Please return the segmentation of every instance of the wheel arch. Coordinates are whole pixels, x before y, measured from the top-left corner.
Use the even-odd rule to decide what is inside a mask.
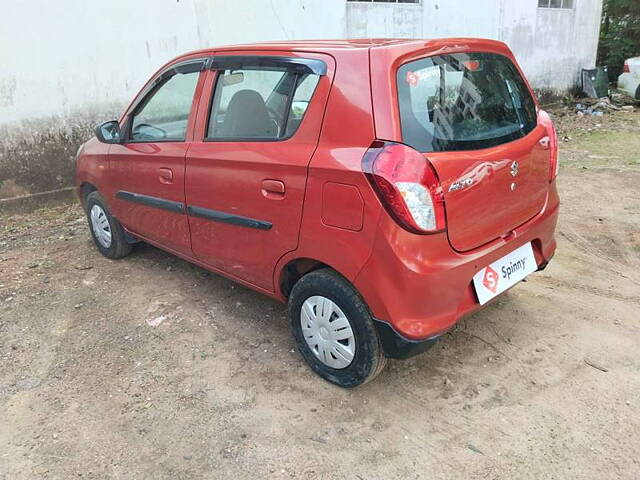
[[[305,275],[315,270],[323,268],[329,268],[345,278],[349,281],[347,277],[338,269],[327,263],[313,258],[303,257],[298,257],[288,261],[279,271],[277,278],[277,284],[278,292],[284,299],[288,298],[296,282]]]
[[[80,188],[80,198],[83,206],[85,205],[86,201],[86,199],[90,193],[91,193],[98,190],[96,186],[88,181],[85,181],[81,183]]]

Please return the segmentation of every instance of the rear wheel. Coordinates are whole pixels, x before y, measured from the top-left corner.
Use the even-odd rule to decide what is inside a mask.
[[[94,191],[86,197],[85,208],[91,233],[94,243],[103,256],[113,259],[119,259],[129,254],[131,250],[131,246],[127,241],[124,231],[119,223],[110,213],[104,200],[98,192]]]
[[[386,360],[378,336],[367,308],[357,292],[345,279],[330,269],[320,269],[307,274],[295,284],[289,299],[289,314],[290,326],[298,348],[304,359],[314,371],[324,379],[341,387],[350,388],[366,383],[376,377],[383,370]]]
[[[636,100],[640,100],[640,84],[639,84],[636,91],[635,96]]]

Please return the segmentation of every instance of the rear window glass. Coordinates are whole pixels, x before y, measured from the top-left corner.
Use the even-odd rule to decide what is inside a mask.
[[[502,144],[523,137],[532,131],[537,123],[535,103],[517,70],[509,59],[501,55],[484,53],[469,53],[429,57],[408,63],[399,68],[397,75],[399,105],[403,142],[423,152],[483,149]]]

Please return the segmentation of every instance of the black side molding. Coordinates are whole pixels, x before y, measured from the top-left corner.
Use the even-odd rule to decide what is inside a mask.
[[[189,213],[188,215],[218,222],[262,230],[268,230],[272,228],[272,223],[265,221],[250,218],[195,206],[187,206],[185,211],[185,205],[182,203],[142,194],[125,191],[118,191],[115,196],[119,199],[181,214]]]
[[[299,57],[256,55],[229,55],[227,56],[213,56],[209,62],[208,68],[215,70],[258,69],[270,69],[279,70],[286,69],[298,73],[305,74],[326,75],[327,71],[327,66],[325,62],[319,59],[303,58]]]
[[[182,203],[146,195],[124,191],[118,191],[115,198],[156,208],[170,211],[175,213],[184,214],[185,212],[184,204]]]
[[[264,221],[236,215],[231,214],[224,212],[213,210],[195,206],[188,206],[187,211],[190,216],[197,217],[222,223],[232,224],[234,225],[262,230],[268,230],[272,228],[272,223]]]
[[[373,318],[373,322],[381,341],[385,356],[396,359],[406,359],[422,353],[430,349],[435,344],[439,337],[433,337],[418,341],[405,338],[397,332],[389,323]]]

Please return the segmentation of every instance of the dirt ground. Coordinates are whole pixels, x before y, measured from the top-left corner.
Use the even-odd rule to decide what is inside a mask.
[[[341,390],[322,381],[304,365],[287,330],[284,306],[149,246],[140,245],[129,258],[114,262],[101,257],[92,245],[79,206],[68,205],[0,219],[0,479],[227,479],[284,478],[323,479],[638,479],[640,475],[640,115],[637,110],[598,118],[569,116],[559,119],[563,141],[559,185],[563,202],[556,256],[548,268],[503,295],[498,301],[464,320],[428,353],[404,362],[392,362],[375,382],[354,390]]]

